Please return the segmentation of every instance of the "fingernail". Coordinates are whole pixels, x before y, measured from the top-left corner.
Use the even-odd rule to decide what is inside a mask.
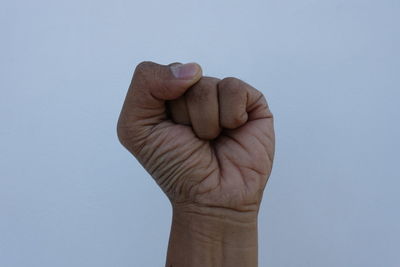
[[[198,74],[199,70],[199,66],[195,63],[189,63],[185,64],[175,64],[170,67],[171,70],[174,76],[179,79],[191,79],[195,77]]]

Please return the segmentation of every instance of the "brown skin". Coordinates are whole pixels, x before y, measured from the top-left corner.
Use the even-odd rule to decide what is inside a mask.
[[[214,266],[239,267],[257,267],[257,217],[264,189],[272,168],[275,141],[274,140],[273,117],[262,94],[251,86],[235,78],[227,78],[222,80],[203,76],[200,66],[192,63],[187,65],[173,64],[165,66],[150,62],[143,62],[137,66],[122,109],[118,124],[118,135],[121,142],[139,161],[152,176],[169,198],[173,207],[173,219],[166,266],[181,267]],[[174,73],[180,73],[182,77],[177,77]]]

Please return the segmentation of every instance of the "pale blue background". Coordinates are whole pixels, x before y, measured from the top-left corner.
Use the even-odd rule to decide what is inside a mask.
[[[0,267],[40,267],[163,266],[170,224],[171,212],[167,199],[135,160],[117,141],[115,130],[116,122],[135,65],[145,59],[167,64],[176,61],[201,63],[206,75],[219,77],[238,76],[264,92],[276,117],[277,151],[274,169],[266,191],[260,215],[260,267],[400,267],[400,159],[400,105],[400,0],[303,0],[234,1],[92,0],[52,1],[2,0],[0,11]]]

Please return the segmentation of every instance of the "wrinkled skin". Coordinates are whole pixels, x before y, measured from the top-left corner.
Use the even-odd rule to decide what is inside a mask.
[[[171,70],[171,66],[164,66],[149,62],[143,62],[136,69],[118,123],[118,135],[121,142],[139,161],[155,180],[166,194],[174,207],[181,206],[195,208],[219,209],[242,212],[258,212],[263,192],[272,167],[274,152],[274,140],[273,117],[262,94],[251,86],[235,78],[218,79],[202,76],[200,66],[191,65],[195,74],[181,79],[175,78]]]

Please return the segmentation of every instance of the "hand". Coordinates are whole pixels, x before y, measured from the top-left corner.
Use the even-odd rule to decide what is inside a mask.
[[[152,176],[169,198],[174,208],[174,214],[196,214],[202,217],[209,216],[222,217],[228,220],[253,223],[256,219],[264,188],[271,171],[274,153],[274,141],[273,118],[265,99],[261,93],[243,81],[233,78],[219,79],[202,76],[201,66],[193,63],[184,65],[178,64],[164,66],[149,62],[143,62],[136,68],[118,123],[118,135],[121,142],[139,161]],[[187,215],[176,215],[181,218]]]

